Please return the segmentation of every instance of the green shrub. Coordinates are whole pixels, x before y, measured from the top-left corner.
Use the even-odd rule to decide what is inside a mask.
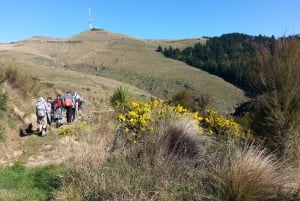
[[[273,52],[263,49],[258,56],[256,71],[252,73],[253,88],[256,96],[254,102],[255,106],[253,111],[251,113],[252,121],[251,125],[256,134],[262,136],[266,145],[270,149],[275,150],[280,154],[285,153],[285,141],[290,138],[299,127],[300,123],[300,88],[299,84],[300,70],[299,66],[300,60],[300,41],[298,37],[292,38],[279,39],[275,44]]]
[[[131,95],[128,87],[125,87],[121,86],[119,87],[115,90],[114,91],[112,97],[111,95],[111,100],[110,100],[113,105],[118,107],[124,109],[127,103],[129,102],[130,98]]]

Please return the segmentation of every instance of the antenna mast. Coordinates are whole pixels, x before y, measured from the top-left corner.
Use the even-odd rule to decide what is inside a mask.
[[[92,19],[91,8],[89,8],[89,17],[88,21],[89,25],[89,29],[92,30]]]

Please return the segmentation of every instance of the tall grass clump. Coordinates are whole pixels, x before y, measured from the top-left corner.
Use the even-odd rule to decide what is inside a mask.
[[[75,153],[66,163],[69,168],[68,174],[64,178],[63,187],[56,193],[60,198],[91,200],[182,200],[211,200],[211,193],[213,189],[210,177],[215,158],[208,155],[211,150],[210,146],[211,141],[220,136],[228,136],[221,139],[236,139],[244,137],[239,126],[230,119],[223,118],[212,111],[208,111],[203,118],[196,112],[192,112],[180,105],[170,105],[166,102],[158,99],[151,99],[147,101],[128,100],[122,109],[117,104],[114,116],[117,124],[115,136],[104,142],[103,140],[109,130],[105,127],[98,133],[101,123],[90,127],[90,132],[78,135],[77,140],[83,142],[71,153]],[[77,192],[74,198],[71,192]],[[99,127],[96,132],[95,127]]]
[[[193,95],[190,91],[184,90],[181,91],[177,93],[178,94],[173,95],[171,100],[174,105],[179,105],[177,104],[181,105],[186,108],[191,110],[195,110],[195,104]]]
[[[169,126],[163,136],[153,134],[145,135],[143,143],[131,144],[131,149],[123,149],[127,154],[118,154],[118,152],[114,152],[106,159],[96,165],[87,161],[76,168],[69,169],[68,176],[64,178],[64,185],[57,195],[61,197],[71,197],[70,192],[77,192],[76,199],[89,200],[179,200],[200,200],[205,197],[203,184],[201,178],[203,176],[202,172],[198,171],[192,159],[200,158],[200,148],[203,143],[199,137],[197,128],[186,120],[184,124],[179,121]],[[180,146],[180,142],[183,138],[186,140]],[[165,137],[175,135],[175,138]],[[97,152],[93,154],[97,155]]]
[[[0,112],[6,111],[7,107],[8,94],[5,92],[4,93],[0,93]]]
[[[13,68],[7,68],[4,72],[4,76],[6,81],[15,89],[19,89],[22,90],[26,83],[25,83],[17,69]]]
[[[8,94],[6,92],[2,91],[0,93],[0,112],[2,111],[6,111],[7,107]],[[0,72],[0,87],[5,80],[5,76],[3,72]]]
[[[284,159],[292,166],[296,167],[300,167],[300,131],[296,131],[292,133],[290,133],[290,137],[285,141],[285,148]]]
[[[227,150],[228,152],[221,156],[220,164],[216,168],[213,174],[215,189],[217,193],[217,200],[230,201],[242,201],[271,200],[277,198],[277,193],[280,188],[281,183],[280,178],[280,163],[276,161],[273,155],[267,153],[266,149],[261,149],[252,145],[248,145],[241,150],[233,146]]]
[[[129,102],[131,95],[128,87],[125,87],[121,86],[114,90],[114,91],[111,97],[110,101],[113,105],[118,107],[124,109],[127,103]]]
[[[32,91],[34,94],[37,87],[38,88],[39,84],[38,86],[35,77],[34,79],[31,75],[27,75],[21,74],[16,68],[12,68],[10,67],[6,69],[5,69],[3,73],[4,75],[4,80],[14,89],[18,91],[21,96],[22,94],[22,98],[28,98],[29,94],[28,95],[28,91]]]

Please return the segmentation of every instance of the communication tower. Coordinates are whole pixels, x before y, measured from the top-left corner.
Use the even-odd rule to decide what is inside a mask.
[[[89,29],[92,30],[93,28],[92,23],[92,19],[91,8],[89,8],[89,17],[88,21],[89,25]]]

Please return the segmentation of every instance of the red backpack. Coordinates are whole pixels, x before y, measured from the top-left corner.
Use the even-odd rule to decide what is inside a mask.
[[[73,104],[71,97],[67,95],[64,100],[64,106],[72,106]]]
[[[62,100],[60,98],[56,98],[54,103],[54,107],[55,109],[61,107],[62,105]]]

